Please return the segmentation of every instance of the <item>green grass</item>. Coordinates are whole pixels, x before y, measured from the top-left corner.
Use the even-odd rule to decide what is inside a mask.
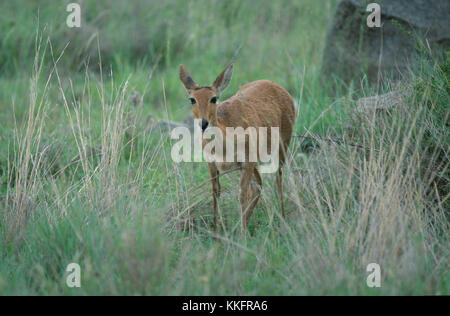
[[[22,1],[0,3],[0,259],[0,294],[37,295],[135,295],[348,295],[449,294],[448,165],[448,65],[424,60],[400,86],[410,88],[412,93],[404,102],[407,107],[376,119],[355,111],[357,96],[375,93],[370,85],[358,92],[349,87],[331,98],[319,74],[326,29],[337,1],[264,1],[195,1],[137,1],[130,5],[122,1],[84,1],[82,29],[67,29],[65,3],[39,2]],[[199,84],[209,84],[232,59],[235,64],[233,79],[224,96],[228,97],[246,82],[266,78],[283,85],[299,103],[299,115],[295,125],[296,135],[309,131],[321,136],[336,135],[345,142],[339,145],[316,139],[313,152],[303,153],[304,139],[294,137],[285,171],[285,198],[288,214],[286,221],[280,215],[273,175],[264,175],[262,198],[250,220],[249,233],[244,239],[240,233],[237,172],[221,177],[220,227],[217,233],[212,230],[213,207],[206,163],[173,164],[170,158],[171,143],[167,135],[149,128],[148,117],[182,120],[191,112],[184,88],[178,78],[178,64],[185,64]],[[375,261],[382,267],[382,288],[374,289],[366,287],[366,266]],[[67,288],[65,267],[73,261],[81,265],[81,289]],[[130,101],[138,92],[142,102]],[[359,143],[363,149],[348,144]],[[348,125],[354,124],[350,135]]]

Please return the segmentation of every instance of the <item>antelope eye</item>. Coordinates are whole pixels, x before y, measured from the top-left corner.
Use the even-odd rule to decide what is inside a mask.
[[[188,99],[190,100],[191,104],[196,104],[196,100],[193,98]]]
[[[211,97],[210,103],[215,104],[217,103],[217,97],[213,97],[212,99]]]

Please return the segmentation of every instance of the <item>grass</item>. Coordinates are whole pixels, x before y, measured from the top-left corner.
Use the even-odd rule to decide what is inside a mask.
[[[2,40],[0,54],[1,109],[0,114],[0,294],[33,295],[135,295],[394,295],[449,294],[448,143],[449,66],[424,59],[399,86],[412,92],[402,100],[403,106],[383,116],[356,112],[356,98],[374,93],[373,86],[339,91],[337,97],[328,97],[327,88],[320,84],[320,65],[327,24],[336,2],[296,1],[261,1],[257,8],[249,1],[139,2],[126,6],[122,2],[86,1],[83,11],[86,17],[79,31],[65,28],[65,6],[40,2],[38,27],[36,3],[27,1],[0,3]],[[199,84],[209,84],[232,58],[237,68],[225,96],[230,96],[242,83],[266,77],[286,87],[299,104],[296,134],[321,135],[306,154],[304,138],[294,137],[285,171],[287,219],[280,216],[273,175],[263,176],[263,195],[251,221],[247,238],[240,237],[236,172],[222,176],[223,193],[220,202],[220,231],[212,232],[212,202],[206,164],[173,164],[170,158],[170,141],[166,135],[148,127],[148,116],[181,120],[191,111],[177,73],[179,63],[186,64]],[[81,264],[82,288],[68,288],[65,283],[67,265],[73,261]],[[373,261],[380,264],[382,271],[382,288],[368,288],[366,266]],[[325,141],[327,135],[338,136],[342,143]]]

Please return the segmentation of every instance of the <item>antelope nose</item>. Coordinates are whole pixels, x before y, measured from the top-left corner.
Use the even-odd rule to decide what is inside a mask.
[[[201,125],[202,131],[205,131],[209,124],[209,122],[207,120],[203,119],[202,118]]]

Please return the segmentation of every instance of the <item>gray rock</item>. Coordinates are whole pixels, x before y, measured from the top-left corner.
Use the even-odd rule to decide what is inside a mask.
[[[336,75],[347,82],[353,79],[359,81],[365,73],[371,82],[376,82],[379,72],[385,75],[391,75],[395,78],[401,77],[411,64],[418,52],[417,38],[421,38],[437,56],[444,57],[443,52],[450,50],[450,0],[380,0],[376,1],[362,0],[342,0],[337,7],[328,33],[324,55],[322,73],[328,76]],[[366,10],[367,3],[375,2],[381,5],[381,28],[369,28],[366,23],[369,14]]]
[[[141,103],[143,99],[140,93],[138,92],[140,91],[137,91],[130,97],[131,103],[134,107],[137,107],[140,103],[141,105]]]
[[[394,108],[402,106],[405,104],[405,100],[410,94],[410,90],[397,90],[385,94],[367,97],[357,100],[357,112],[362,113],[387,111]]]
[[[153,121],[150,127],[151,130],[160,131],[158,132],[165,133],[171,133],[172,130],[177,127],[185,127],[189,128],[189,126],[187,124],[176,122],[164,120]]]
[[[194,118],[192,112],[182,121],[182,123],[187,125],[190,130],[193,131],[194,127]]]

